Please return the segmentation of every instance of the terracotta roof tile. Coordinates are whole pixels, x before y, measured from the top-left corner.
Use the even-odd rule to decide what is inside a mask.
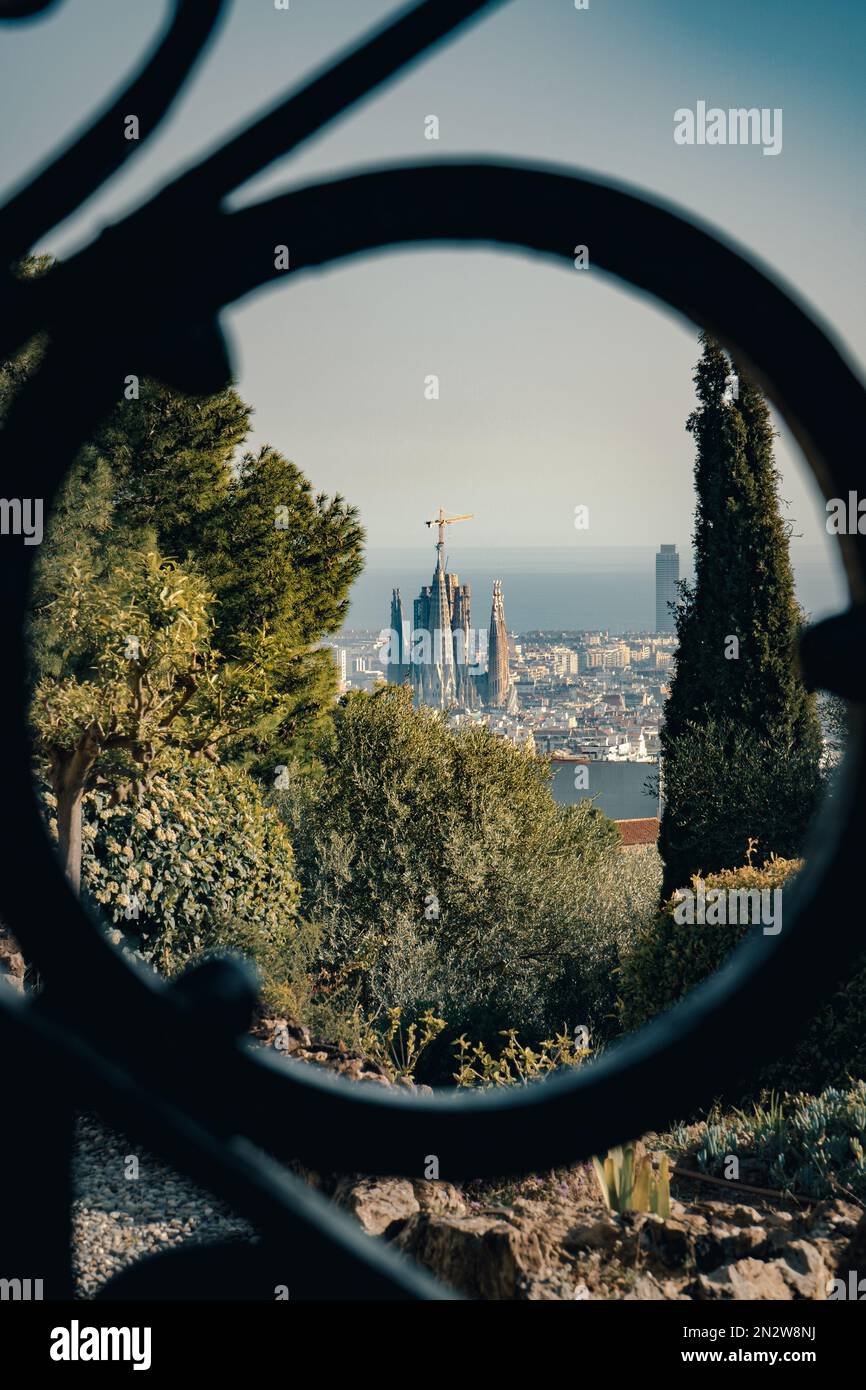
[[[656,844],[659,831],[659,820],[655,817],[618,820],[614,823],[620,828],[623,847]]]

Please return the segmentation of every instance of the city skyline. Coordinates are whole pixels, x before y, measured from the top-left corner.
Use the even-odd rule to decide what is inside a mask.
[[[470,578],[474,592],[491,592],[494,579],[501,579],[509,599],[509,629],[517,632],[545,628],[582,630],[653,631],[655,620],[654,563],[658,542],[633,547],[572,545],[564,547],[482,547],[465,542],[457,548],[453,543],[445,560]],[[367,548],[365,568],[353,586],[349,611],[342,630],[381,628],[394,587],[400,588],[406,605],[415,592],[418,573],[424,566],[425,543],[420,534],[417,545]],[[844,583],[840,566],[827,567],[822,550],[793,541],[791,548],[799,601],[812,621],[834,613],[844,604]],[[693,579],[691,544],[678,544],[681,579]],[[406,617],[411,619],[411,606],[406,606]]]
[[[551,792],[557,802],[570,805],[589,796],[639,822],[656,805],[641,766],[658,766],[663,709],[676,648],[675,626],[666,606],[676,598],[680,564],[675,544],[661,542],[656,555],[656,627],[623,635],[583,629],[518,633],[507,624],[502,579],[493,579],[489,626],[481,631],[473,625],[473,578],[467,581],[445,556],[447,527],[476,519],[469,513],[449,515],[442,506],[426,526],[437,529],[434,576],[408,605],[397,585],[390,590],[389,626],[368,632],[346,631],[333,642],[341,674],[340,693],[354,689],[374,691],[388,684],[410,686],[416,708],[427,706],[442,712],[454,726],[480,724],[502,737],[548,757],[552,764]],[[629,765],[612,783],[609,772],[589,774],[589,768]],[[460,544],[450,547],[464,575]]]
[[[400,588],[392,589],[386,653],[379,653],[390,683],[411,683],[416,704],[443,709],[503,709],[516,714],[517,703],[509,672],[509,643],[501,580],[493,580],[490,620],[487,629],[477,629],[472,625],[471,584],[461,582],[445,557],[446,526],[474,519],[471,514],[447,515],[441,505],[435,517],[424,524],[429,528],[437,528],[436,563],[431,583],[423,586],[412,604],[412,622],[405,618]]]

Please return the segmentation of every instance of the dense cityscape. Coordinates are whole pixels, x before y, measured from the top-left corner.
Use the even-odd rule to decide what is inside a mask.
[[[423,586],[411,605],[412,623],[399,590],[393,590],[389,625],[380,629],[346,629],[332,645],[340,668],[340,691],[369,690],[388,682],[412,686],[415,704],[443,709],[452,725],[483,724],[498,734],[552,759],[555,800],[567,802],[598,794],[603,808],[627,817],[651,814],[645,783],[651,769],[635,767],[617,777],[589,774],[591,764],[658,764],[660,727],[675,647],[674,613],[679,577],[679,557],[675,545],[662,544],[655,560],[656,631],[632,632],[557,630],[508,631],[505,594],[499,581],[494,581],[488,624],[473,627],[471,584],[446,567],[444,556],[445,526],[469,517],[448,517],[441,511],[427,526],[438,528],[435,568],[430,585]],[[616,806],[608,799],[615,784]]]

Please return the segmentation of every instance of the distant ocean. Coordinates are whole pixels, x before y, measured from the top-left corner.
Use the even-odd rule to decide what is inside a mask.
[[[472,587],[473,626],[486,626],[489,619],[493,579],[502,579],[507,623],[511,630],[521,632],[537,629],[604,629],[614,632],[653,630],[655,623],[655,548],[645,547],[551,549],[535,548],[494,550],[455,547],[449,566]],[[435,560],[433,548],[421,546],[410,549],[370,549],[365,570],[354,586],[346,628],[380,628],[388,626],[392,587],[401,588],[405,617],[411,621],[411,603],[422,585],[430,582]],[[816,546],[791,547],[799,601],[814,620],[844,607],[845,587],[840,565]],[[682,578],[691,578],[691,556],[680,547]]]

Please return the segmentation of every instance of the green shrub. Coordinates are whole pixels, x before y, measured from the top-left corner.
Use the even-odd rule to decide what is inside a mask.
[[[477,726],[454,730],[430,709],[413,710],[410,691],[392,686],[370,695],[352,693],[336,708],[332,738],[319,750],[321,773],[317,779],[299,779],[278,799],[297,850],[303,913],[321,929],[317,992],[345,999],[348,1012],[356,1002],[369,1017],[393,1006],[416,1018],[428,1007],[455,1028],[488,1039],[514,1020],[540,1038],[555,1028],[587,1021],[586,1011],[601,994],[599,977],[615,961],[615,951],[588,928],[596,909],[596,886],[622,862],[617,829],[588,803],[565,808],[552,801],[548,762]]]
[[[751,929],[748,925],[691,925],[675,921],[676,894],[655,915],[651,922],[638,928],[630,945],[623,950],[619,972],[619,1013],[623,1031],[633,1031],[674,1005],[698,984],[719,969]],[[862,958],[848,981],[842,981],[805,1029],[800,1040],[775,1061],[763,1067],[746,1089],[753,1095],[756,1087],[817,1092],[829,1085],[844,1086],[853,1078],[866,1075],[866,957]],[[704,889],[784,889],[802,862],[771,858],[762,868],[748,867],[708,876],[703,881]]]
[[[581,1047],[578,1041],[563,1033],[540,1041],[535,1048],[519,1043],[517,1029],[504,1029],[501,1034],[506,1040],[499,1048],[498,1056],[489,1052],[482,1042],[473,1044],[463,1035],[452,1044],[456,1055],[457,1070],[452,1077],[458,1086],[488,1088],[493,1086],[528,1084],[562,1068],[579,1066],[590,1054],[590,1049]]]
[[[675,894],[667,900],[649,923],[638,929],[623,954],[619,974],[619,1007],[623,1029],[632,1031],[668,1009],[719,968],[753,928],[743,924],[721,925],[679,923],[674,919],[678,901]],[[800,862],[772,858],[760,868],[750,866],[693,879],[693,889],[716,890],[781,889],[800,866]]]
[[[751,1113],[738,1111],[699,1126],[692,1142],[697,1145],[697,1163],[702,1170],[713,1175],[724,1175],[726,1156],[735,1156],[748,1165],[749,1177],[791,1193],[822,1199],[853,1194],[860,1199],[866,1197],[866,1081],[860,1080],[846,1090],[828,1088],[818,1095],[797,1094],[755,1105]]]
[[[255,961],[269,987],[303,992],[303,967],[313,947],[297,920],[299,892],[290,840],[278,816],[266,804],[256,783],[246,773],[201,759],[177,765],[136,787],[130,783],[125,798],[114,803],[96,790],[86,794],[84,809],[82,872],[82,900],[123,932],[126,943],[163,974],[171,976],[210,950],[238,949]],[[52,794],[45,793],[50,829],[56,835]]]
[[[820,749],[811,733],[801,741],[799,736],[762,737],[736,720],[709,719],[701,724],[687,723],[670,742],[664,760],[665,809],[660,829],[659,848],[664,864],[664,896],[687,885],[694,874],[713,874],[747,865],[747,836],[756,836],[762,857],[794,858],[801,853],[809,825],[826,788],[819,761]]]
[[[387,1010],[385,1018],[368,1024],[359,1039],[359,1051],[381,1064],[392,1081],[402,1077],[412,1078],[423,1053],[447,1026],[446,1021],[437,1017],[429,1010],[424,1012],[420,1018],[404,1025],[400,1007],[394,1007]]]

